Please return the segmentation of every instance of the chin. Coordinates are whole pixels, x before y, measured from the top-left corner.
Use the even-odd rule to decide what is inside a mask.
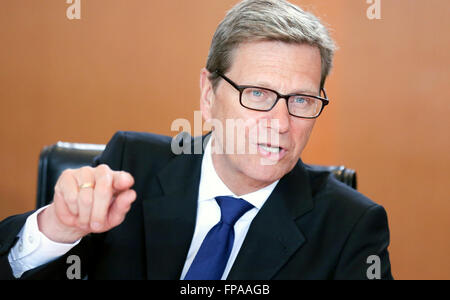
[[[269,161],[265,161],[259,157],[255,158],[257,159],[252,159],[252,163],[248,164],[249,161],[243,162],[242,166],[245,166],[242,170],[245,175],[250,178],[257,182],[268,184],[270,184],[277,180],[278,180],[291,170],[285,163],[279,162],[275,164]]]

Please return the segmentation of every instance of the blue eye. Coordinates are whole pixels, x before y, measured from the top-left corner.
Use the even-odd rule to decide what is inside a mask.
[[[258,90],[253,90],[252,93],[253,96],[257,97],[261,97],[263,95],[262,91]]]
[[[302,104],[306,102],[308,100],[303,97],[295,97],[295,100],[294,98],[295,103]]]

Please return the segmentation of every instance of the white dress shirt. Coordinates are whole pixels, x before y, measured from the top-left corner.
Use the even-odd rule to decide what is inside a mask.
[[[218,196],[230,196],[243,199],[255,206],[245,213],[234,225],[235,234],[235,238],[232,250],[223,274],[221,279],[226,279],[242,245],[250,225],[253,219],[257,214],[274,189],[278,182],[277,181],[257,191],[245,195],[237,196],[225,185],[216,172],[213,163],[211,153],[211,139],[206,146],[202,162],[201,175],[199,189],[196,224],[194,234],[181,276],[183,280],[203,241],[210,229],[220,221],[221,215],[220,208],[215,199]]]
[[[251,203],[254,207],[245,213],[234,225],[235,234],[235,238],[232,250],[230,256],[221,279],[226,279],[242,245],[250,225],[253,219],[271,194],[278,182],[277,181],[257,191],[245,195],[237,196],[225,185],[216,172],[212,161],[211,150],[211,143],[209,140],[202,160],[201,175],[199,189],[196,224],[193,237],[183,269],[180,279],[184,278],[198,251],[205,237],[211,228],[219,222],[221,215],[220,208],[215,200],[216,196],[230,196],[243,199]],[[8,255],[8,259],[15,277],[18,278],[25,272],[58,258],[66,253],[80,242],[81,239],[72,244],[57,243],[50,240],[42,233],[39,230],[37,222],[37,214],[46,207],[43,207],[28,217],[24,226],[18,235],[19,239]]]
[[[17,278],[21,277],[23,273],[58,258],[66,253],[80,242],[81,239],[72,244],[57,243],[47,238],[39,229],[37,221],[37,215],[49,205],[41,208],[28,217],[25,224],[22,228],[18,235],[19,238],[16,244],[11,249],[9,253],[8,258],[14,276]]]

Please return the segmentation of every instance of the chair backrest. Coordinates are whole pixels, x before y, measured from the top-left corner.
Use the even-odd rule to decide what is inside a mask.
[[[59,142],[53,145],[45,147],[40,153],[38,169],[38,176],[37,199],[36,206],[39,208],[50,203],[52,201],[54,192],[54,187],[59,177],[64,170],[70,168],[75,169],[83,166],[87,166],[92,164],[94,158],[102,153],[106,145],[87,144],[75,143]]]
[[[45,147],[40,153],[38,171],[38,178],[37,197],[36,208],[39,208],[50,203],[53,199],[54,187],[59,177],[64,170],[70,168],[74,169],[86,166],[91,165],[95,157],[99,155],[103,152],[105,145],[89,144],[75,143],[59,142],[53,145]],[[337,179],[346,184],[356,189],[356,172],[343,166],[315,166],[332,172]]]

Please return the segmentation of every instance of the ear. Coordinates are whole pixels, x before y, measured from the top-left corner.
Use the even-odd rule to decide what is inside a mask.
[[[201,69],[200,78],[200,110],[201,110],[204,121],[209,121],[212,117],[212,108],[214,100],[214,96],[215,97],[212,85],[208,77],[209,77],[210,73],[206,68]]]

